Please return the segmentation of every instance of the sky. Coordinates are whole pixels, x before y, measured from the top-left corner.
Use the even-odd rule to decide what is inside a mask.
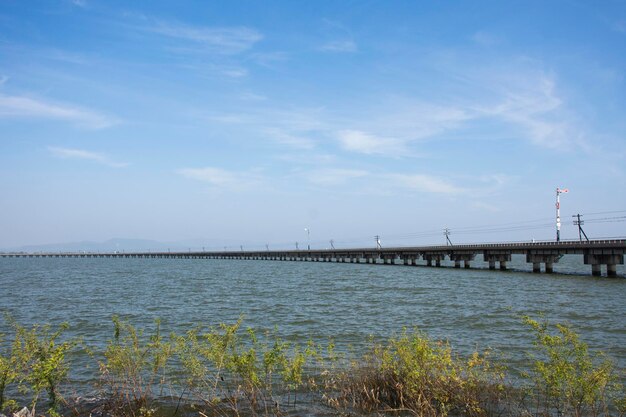
[[[497,242],[555,238],[555,188],[567,188],[570,192],[561,195],[562,239],[578,239],[571,215],[582,213],[589,238],[626,237],[626,1],[176,1],[55,0],[43,1],[2,0],[0,10],[0,248],[37,244],[129,238],[192,243],[207,247],[284,248],[307,243],[314,247],[371,246],[378,234],[383,245],[444,244],[443,228],[449,228],[452,242]]]

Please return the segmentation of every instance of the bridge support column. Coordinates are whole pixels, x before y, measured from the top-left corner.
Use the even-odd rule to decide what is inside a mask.
[[[540,264],[544,263],[546,273],[553,273],[554,269],[554,263],[558,263],[558,262],[562,255],[555,251],[548,252],[528,251],[526,257],[526,261],[533,264],[533,272],[537,273],[541,272],[541,268]]]
[[[607,254],[585,253],[584,256],[584,264],[591,264],[592,268],[592,276],[601,276],[601,265],[603,264],[607,265],[607,277],[617,277],[617,270],[616,266],[619,264],[624,264],[624,255],[620,254]]]
[[[454,262],[454,268],[458,268],[457,269],[461,268],[461,260],[459,259],[455,259]]]
[[[617,271],[616,264],[607,264],[607,276],[610,277],[616,277],[617,275]]]
[[[511,261],[511,251],[494,251],[490,250],[483,253],[484,259],[489,262],[489,270],[495,270],[495,263],[499,262],[501,270],[505,270],[507,262]]]
[[[468,259],[466,260],[464,260],[464,268],[469,269],[471,267],[470,262],[470,260]]]
[[[435,262],[436,267],[441,267],[441,258],[437,257],[435,261],[436,263]]]
[[[432,267],[433,266],[432,263],[432,258],[428,257],[429,258],[426,258],[427,265],[428,267]]]
[[[601,264],[592,264],[592,276],[601,276]]]

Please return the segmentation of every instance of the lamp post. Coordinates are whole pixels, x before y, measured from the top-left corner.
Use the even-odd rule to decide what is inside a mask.
[[[307,233],[307,245],[309,252],[310,250],[310,229],[308,228],[304,228],[304,229]]]

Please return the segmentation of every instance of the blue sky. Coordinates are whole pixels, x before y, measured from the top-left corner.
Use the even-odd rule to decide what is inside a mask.
[[[453,242],[552,239],[555,187],[568,187],[570,192],[562,197],[563,237],[578,237],[570,216],[577,213],[605,221],[589,222],[585,228],[590,237],[624,236],[626,222],[614,220],[626,211],[626,3],[622,1],[482,1],[331,1],[127,2],[92,0],[4,1],[0,10],[0,247],[122,237],[201,242],[208,246],[286,246],[306,241],[305,227],[310,228],[313,246],[373,244],[373,235],[381,235],[383,245],[443,243],[443,227],[451,228]]]

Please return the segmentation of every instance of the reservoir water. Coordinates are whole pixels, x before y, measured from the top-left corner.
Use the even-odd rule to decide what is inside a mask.
[[[155,318],[160,318],[165,331],[183,332],[197,325],[214,325],[224,322],[232,323],[244,314],[244,325],[260,330],[276,328],[282,337],[303,342],[309,339],[321,342],[333,338],[339,349],[361,351],[370,336],[381,339],[397,334],[405,327],[418,327],[432,337],[446,339],[462,354],[474,349],[493,348],[514,367],[524,367],[527,362],[525,351],[532,343],[530,334],[519,318],[525,313],[535,317],[541,312],[552,322],[570,323],[592,349],[604,350],[622,369],[626,367],[626,274],[622,264],[618,269],[619,278],[592,278],[589,266],[582,265],[582,257],[566,256],[555,266],[556,274],[530,274],[523,257],[513,257],[512,270],[507,272],[472,269],[439,268],[305,262],[196,259],[79,259],[16,258],[0,259],[0,311],[9,313],[22,325],[69,322],[71,335],[80,336],[88,346],[103,348],[112,335],[111,316],[115,313],[138,327],[151,327]],[[0,333],[7,332],[7,324],[0,319]],[[478,258],[473,264],[485,266]],[[86,356],[78,361],[94,360]]]

